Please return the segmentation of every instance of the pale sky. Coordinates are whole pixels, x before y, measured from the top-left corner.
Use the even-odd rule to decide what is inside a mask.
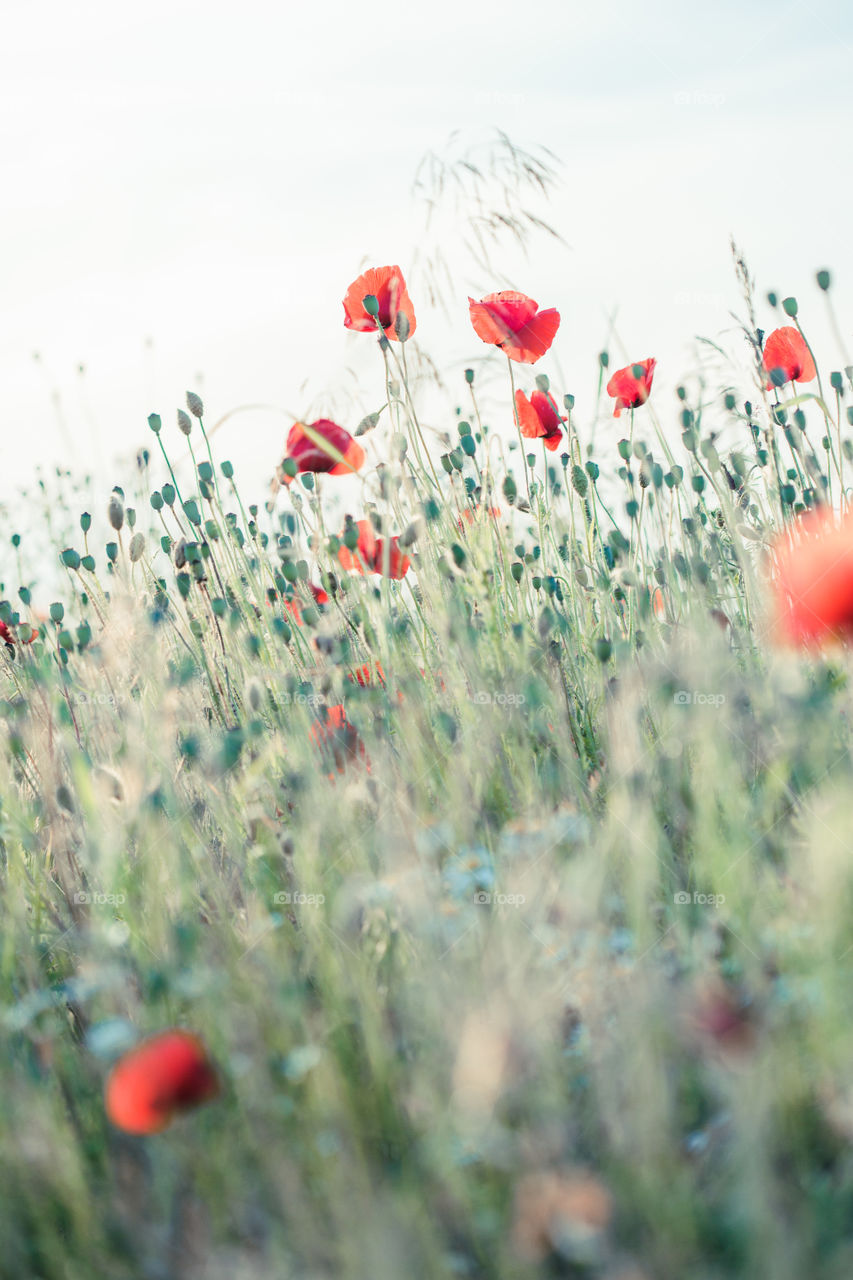
[[[467,323],[467,292],[517,286],[563,314],[562,330],[542,367],[576,395],[580,417],[591,414],[598,353],[612,313],[629,360],[657,356],[660,416],[673,412],[673,387],[690,368],[695,333],[737,344],[728,310],[740,306],[727,244],[733,232],[764,292],[794,293],[829,368],[843,363],[827,334],[814,270],[832,268],[845,338],[853,349],[849,140],[853,8],[843,0],[694,4],[678,0],[510,3],[476,0],[395,6],[348,3],[219,5],[159,0],[129,6],[95,0],[2,0],[3,37],[0,43],[0,285],[0,402],[3,414],[0,501],[30,482],[36,463],[96,471],[107,495],[139,444],[152,444],[146,415],[160,411],[179,453],[173,417],[187,387],[203,390],[209,422],[245,402],[268,402],[300,414],[334,414],[349,428],[382,400],[374,343],[343,330],[341,298],[363,266],[398,262],[408,275],[424,213],[410,195],[412,175],[425,150],[442,150],[454,128],[473,144],[499,126],[524,148],[549,147],[563,161],[563,183],[553,203],[535,209],[559,229],[568,247],[538,238],[527,263],[507,247],[491,280],[467,258],[445,225],[443,248],[455,267],[457,311],[451,324],[410,286],[418,316],[417,341],[437,357],[454,388],[465,365],[486,355]],[[218,434],[218,453],[235,461],[248,500],[263,499],[287,429],[284,418],[258,412],[233,419]],[[768,329],[784,321],[767,308],[761,318]]]

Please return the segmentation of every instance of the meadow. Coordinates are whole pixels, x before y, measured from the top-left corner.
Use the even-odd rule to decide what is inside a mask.
[[[656,403],[653,352],[621,369],[602,351],[598,387],[619,429],[602,444],[546,372],[558,311],[506,290],[470,303],[472,367],[452,386],[442,422],[422,423],[411,360],[419,307],[398,267],[367,272],[346,289],[345,323],[375,350],[379,411],[358,423],[294,423],[272,495],[244,495],[194,393],[174,418],[150,416],[150,446],[97,516],[51,502],[49,537],[63,584],[44,616],[32,607],[26,534],[12,538],[20,579],[3,584],[0,767],[0,1274],[20,1280],[198,1280],[585,1277],[601,1280],[848,1277],[853,1269],[853,786],[849,634],[853,619],[853,537],[845,513],[853,467],[849,408],[853,370],[809,347],[807,307],[757,293],[739,255],[746,400],[722,386]],[[500,414],[482,412],[473,358],[487,356],[507,379]],[[327,523],[328,493],[357,477],[359,504],[343,522]],[[821,270],[808,306],[832,305],[832,279]],[[177,481],[173,459],[192,449],[191,483]]]

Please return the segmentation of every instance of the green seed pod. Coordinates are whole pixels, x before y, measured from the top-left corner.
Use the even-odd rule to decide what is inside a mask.
[[[148,424],[153,433],[160,433],[162,424],[160,416],[153,412],[148,418]]]
[[[75,570],[80,567],[81,559],[78,553],[74,550],[69,548],[64,550],[61,554],[61,561],[65,567]]]
[[[87,512],[83,512],[80,517],[80,524],[81,530],[85,533],[87,533],[91,527],[91,515]]]

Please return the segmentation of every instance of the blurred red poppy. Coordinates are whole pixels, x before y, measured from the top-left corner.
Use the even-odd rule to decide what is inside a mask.
[[[484,509],[478,504],[475,508],[467,507],[462,510],[457,522],[458,527],[460,531],[464,531],[465,523],[469,526],[473,526],[478,517]],[[500,508],[494,507],[490,507],[486,509],[486,514],[493,519],[499,519],[502,515]]]
[[[311,472],[335,475],[352,474],[359,470],[366,460],[364,450],[346,429],[327,419],[319,419],[309,425],[299,422],[295,423],[289,432],[286,448],[285,463],[289,458],[296,462],[298,473]],[[293,479],[282,467],[278,470],[283,484],[289,485]]]
[[[158,1132],[167,1127],[177,1113],[190,1109],[216,1096],[220,1091],[218,1076],[200,1038],[182,1029],[171,1029],[150,1037],[128,1052],[113,1066],[105,1085],[105,1103],[107,1114],[114,1125],[130,1133],[145,1134]]]
[[[773,331],[767,338],[764,346],[763,367],[768,376],[767,389],[793,381],[806,382],[816,379],[817,374],[816,367],[804,338],[795,326],[786,326]]]
[[[375,670],[375,680],[384,687],[385,683],[385,678],[383,669],[380,663],[376,662],[372,668],[369,664],[365,664],[357,668],[352,672],[347,674],[347,679],[352,682],[358,683],[361,687],[365,687],[373,683]]]
[[[551,451],[558,449],[563,438],[561,424],[566,419],[559,416],[549,396],[540,391],[534,391],[528,399],[520,389],[515,392],[516,409],[522,436],[535,439],[541,438],[546,448]]]
[[[297,625],[302,625],[302,610],[305,606],[303,601],[295,593],[289,598],[283,600],[284,607],[292,616]],[[329,598],[328,593],[322,588],[308,581],[307,586],[317,606],[323,606],[328,603]]]
[[[510,359],[522,363],[535,363],[549,349],[559,327],[560,315],[555,308],[539,311],[537,302],[522,293],[506,290],[487,295],[478,302],[469,297],[469,313],[474,330],[483,341],[500,347]]]
[[[19,623],[17,627],[12,627],[0,620],[0,641],[10,646],[17,643],[30,644],[38,637],[38,631],[25,623]]]
[[[656,363],[656,359],[650,358],[633,364],[614,372],[607,385],[607,394],[616,398],[613,417],[619,417],[623,409],[628,408],[632,409],[643,405],[649,398]]]
[[[343,302],[345,313],[344,327],[361,332],[377,332],[380,327],[388,339],[394,341],[411,337],[416,328],[416,320],[413,306],[400,268],[396,265],[370,269],[358,277],[349,287]],[[364,302],[365,297],[375,297],[378,309],[375,317],[365,309]]]
[[[347,765],[362,761],[369,767],[364,744],[357,731],[347,718],[344,706],[339,704],[332,706],[323,706],[309,731],[312,740],[326,761],[333,764],[339,774],[344,772]]]
[[[782,534],[776,542],[774,584],[777,623],[784,638],[798,645],[817,645],[826,640],[853,640],[853,510],[840,518],[828,508],[807,513],[795,527]]]
[[[384,573],[384,540],[377,537],[371,522],[367,520],[357,521],[358,541],[357,547],[352,551],[342,543],[338,551],[338,558],[343,568],[364,574],[365,569],[380,574]],[[388,576],[394,579],[403,579],[410,566],[410,560],[400,549],[398,536],[391,536],[388,557]]]

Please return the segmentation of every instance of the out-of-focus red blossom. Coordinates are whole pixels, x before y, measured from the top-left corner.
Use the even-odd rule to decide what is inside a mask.
[[[339,704],[332,706],[324,706],[314,721],[309,731],[312,740],[325,760],[333,764],[338,773],[342,774],[347,766],[363,761],[369,773],[370,767],[363,741],[357,731],[347,718],[344,706]],[[329,773],[330,779],[335,776]]]
[[[688,1031],[692,1039],[702,1048],[713,1052],[731,1061],[749,1052],[756,1046],[757,1028],[754,1011],[741,993],[731,985],[714,976],[698,982],[691,991],[686,1013]]]
[[[338,559],[343,568],[364,574],[365,569],[378,574],[384,573],[384,540],[376,536],[375,530],[369,520],[362,520],[357,522],[359,537],[356,550],[352,551],[342,543],[338,551]],[[410,566],[410,560],[399,547],[399,539],[396,535],[391,537],[388,558],[388,576],[393,579],[403,579]]]
[[[291,615],[297,625],[302,625],[302,610],[305,604],[295,593],[292,597],[284,600],[284,607]],[[323,606],[328,603],[329,597],[327,592],[321,587],[309,582],[307,586],[317,606]]]
[[[816,367],[804,338],[795,326],[784,326],[772,332],[765,341],[763,356],[763,367],[768,377],[767,388],[772,390],[774,386],[794,381],[807,382],[814,380],[817,375]],[[784,376],[781,382],[774,382],[772,375],[773,371],[780,371]]]
[[[0,620],[0,641],[13,647],[16,643],[31,644],[38,637],[38,631],[25,623],[18,624],[17,628],[13,628]]]
[[[476,520],[484,509],[479,505],[473,508],[467,507],[462,510],[457,521],[458,528],[463,532],[466,524],[470,527],[474,525]],[[502,513],[499,507],[489,507],[485,509],[487,515],[493,519],[499,519]]]
[[[649,399],[654,371],[656,367],[656,359],[650,358],[642,361],[638,361],[615,372],[608,382],[606,390],[608,395],[616,398],[613,416],[619,418],[623,409],[640,407]],[[638,368],[642,371],[640,375],[635,374]]]
[[[827,507],[808,513],[777,539],[774,550],[775,571],[773,575],[777,628],[783,639],[797,645],[818,646],[824,641],[853,640],[853,509],[840,517]]]
[[[313,472],[333,475],[354,474],[364,463],[366,454],[363,449],[346,429],[327,419],[319,419],[310,424],[296,422],[288,433],[285,460],[292,459],[296,462],[298,473]],[[282,482],[288,486],[294,478],[286,473],[282,467],[279,471]],[[344,459],[341,461],[323,446],[324,442]]]
[[[105,1103],[107,1114],[114,1125],[130,1133],[147,1134],[158,1132],[167,1127],[176,1115],[215,1097],[220,1091],[219,1079],[203,1043],[196,1035],[181,1029],[170,1029],[150,1037],[129,1051],[113,1066],[105,1085]]]
[[[516,411],[522,436],[534,439],[541,438],[545,447],[552,452],[560,447],[562,439],[562,423],[566,420],[558,414],[550,397],[541,391],[533,391],[529,398],[520,389],[515,392]]]
[[[375,678],[376,682],[384,686],[386,682],[383,669],[380,663],[376,662],[372,668],[369,664],[364,664],[353,671],[347,674],[347,680],[357,683],[362,687],[366,687],[373,683]]]
[[[399,340],[396,328],[397,316],[402,314],[409,325],[405,337],[412,337],[416,328],[415,312],[400,267],[393,265],[368,270],[358,277],[349,287],[343,302],[345,313],[344,326],[355,331],[376,333],[380,325],[387,339],[393,341]],[[365,311],[363,301],[366,296],[376,297],[379,312],[375,318]]]
[[[555,308],[539,311],[537,302],[523,293],[506,290],[484,296],[479,302],[469,297],[469,315],[475,331],[484,342],[500,347],[512,361],[534,364],[550,347],[560,325],[560,314]]]

